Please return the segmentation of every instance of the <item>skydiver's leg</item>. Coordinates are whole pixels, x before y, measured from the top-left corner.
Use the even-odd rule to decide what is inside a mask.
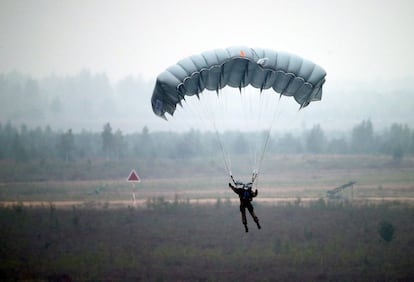
[[[261,226],[260,226],[258,217],[256,215],[255,216],[254,209],[251,203],[247,206],[249,212],[257,225],[258,229],[261,229]]]
[[[240,205],[240,209],[242,220],[242,222],[245,228],[245,232],[248,232],[247,222],[246,213],[245,207],[244,205]]]

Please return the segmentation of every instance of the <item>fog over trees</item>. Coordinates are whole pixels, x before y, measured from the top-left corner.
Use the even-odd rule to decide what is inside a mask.
[[[75,130],[88,129],[98,130],[103,122],[109,120],[117,120],[121,125],[123,120],[129,120],[133,122],[151,114],[149,99],[151,91],[151,85],[140,78],[128,77],[112,85],[105,74],[92,74],[87,71],[83,71],[73,76],[52,76],[41,79],[34,79],[28,76],[17,73],[0,74],[0,120],[4,123],[8,121],[16,125],[25,124],[29,126],[44,126],[48,125],[58,129],[66,129],[70,127]]]
[[[42,78],[36,78],[16,72],[0,74],[0,121],[3,125],[9,122],[15,126],[24,124],[30,128],[49,126],[56,130],[65,130],[72,129],[75,133],[83,130],[100,131],[103,124],[110,122],[114,128],[118,128],[126,133],[138,132],[146,125],[151,132],[162,130],[177,130],[155,116],[152,111],[150,101],[154,82],[146,80],[141,77],[134,77],[130,76],[112,83],[104,73],[94,73],[84,70],[75,75],[69,76],[61,76],[53,75]],[[285,111],[281,118],[290,119],[289,114],[295,114],[296,125],[288,124],[282,120],[273,128],[273,132],[281,131],[288,132],[308,130],[318,124],[328,133],[348,131],[363,120],[370,120],[377,130],[385,130],[393,124],[406,124],[412,127],[414,120],[412,109],[414,109],[413,88],[409,86],[408,80],[367,82],[340,82],[332,81],[328,79],[323,92],[322,101],[313,103],[297,115],[297,106],[291,111]],[[184,126],[178,130],[185,131],[191,129]]]
[[[115,83],[110,82],[105,74],[93,74],[85,70],[73,76],[54,76],[38,79],[19,73],[0,74],[0,158],[22,161],[30,159],[53,158],[69,161],[78,158],[87,158],[100,157],[108,159],[119,159],[131,156],[143,158],[161,157],[176,158],[209,155],[219,151],[215,133],[198,128],[185,128],[179,131],[157,129],[158,124],[164,123],[152,113],[150,100],[153,84],[139,77],[128,77]],[[414,133],[412,127],[414,123],[414,100],[410,98],[414,91],[401,82],[393,83],[379,82],[375,84],[342,84],[327,84],[322,101],[310,106],[317,108],[317,112],[303,114],[306,125],[299,129],[278,127],[274,128],[268,148],[268,152],[297,153],[382,153],[391,155],[397,159],[414,152]],[[231,153],[239,154],[246,153],[250,147],[252,132],[225,131]]]

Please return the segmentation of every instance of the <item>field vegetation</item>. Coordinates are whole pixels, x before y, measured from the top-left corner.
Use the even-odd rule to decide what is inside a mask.
[[[414,208],[409,205],[393,202],[365,205],[353,205],[349,203],[328,202],[322,199],[312,202],[306,207],[296,204],[273,206],[256,204],[256,211],[260,218],[263,229],[257,230],[250,219],[250,233],[244,233],[237,205],[217,200],[214,205],[195,205],[179,199],[170,203],[158,197],[147,201],[145,208],[126,207],[113,209],[108,205],[98,208],[93,205],[60,209],[52,204],[38,207],[30,207],[19,205],[0,207],[1,240],[0,257],[0,280],[5,281],[26,280],[35,281],[82,281],[321,281],[412,281],[414,277],[414,252],[412,246],[414,239]]]

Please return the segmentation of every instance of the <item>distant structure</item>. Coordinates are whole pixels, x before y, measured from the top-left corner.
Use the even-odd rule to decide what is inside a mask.
[[[340,193],[346,189],[350,187],[352,188],[352,199],[353,197],[353,185],[357,182],[353,181],[351,181],[345,184],[328,191],[327,192],[327,197],[330,199],[337,199],[342,198]]]

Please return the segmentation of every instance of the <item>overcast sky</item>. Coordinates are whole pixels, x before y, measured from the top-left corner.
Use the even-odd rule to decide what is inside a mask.
[[[246,45],[250,47],[263,47],[294,53],[318,63],[328,71],[328,79],[372,79],[414,77],[414,15],[414,1],[408,0],[373,1],[355,0],[338,1],[328,0],[298,1],[256,0],[252,1],[214,0],[205,1],[189,0],[176,0],[172,1],[150,0],[130,1],[76,0],[59,1],[51,0],[0,0],[0,72],[19,71],[40,77],[52,74],[74,74],[83,69],[107,73],[111,80],[116,81],[128,75],[142,75],[149,80],[155,80],[156,75],[181,58],[207,50],[235,45]]]

